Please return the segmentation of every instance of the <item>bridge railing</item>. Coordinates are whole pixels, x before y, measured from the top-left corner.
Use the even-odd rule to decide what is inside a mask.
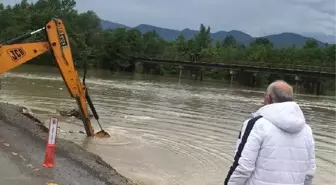
[[[166,63],[170,63],[168,62],[175,63],[175,64],[180,62],[185,64],[186,63],[190,63],[190,64],[194,63],[211,64],[217,64],[243,66],[261,68],[282,69],[289,69],[307,71],[321,72],[330,73],[335,73],[335,64],[334,66],[328,65],[316,66],[308,65],[304,65],[295,63],[287,64],[289,63],[281,64],[277,63],[261,62],[241,61],[225,60],[226,61],[221,60],[213,61],[215,60],[195,61],[179,60],[175,60],[163,58],[150,58],[138,57],[134,57],[134,59],[139,59],[144,60],[148,59],[150,61],[155,61],[159,63],[161,62]]]

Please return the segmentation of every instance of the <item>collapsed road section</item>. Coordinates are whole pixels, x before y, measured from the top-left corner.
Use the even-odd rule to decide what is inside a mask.
[[[53,183],[59,185],[99,185],[103,184],[114,185],[134,185],[135,183],[120,174],[98,156],[89,152],[72,142],[57,138],[57,144],[55,154],[55,168],[43,168],[43,164],[46,145],[46,139],[48,136],[48,129],[36,121],[23,115],[21,107],[9,104],[0,103],[0,181],[7,185],[21,184],[34,185]]]

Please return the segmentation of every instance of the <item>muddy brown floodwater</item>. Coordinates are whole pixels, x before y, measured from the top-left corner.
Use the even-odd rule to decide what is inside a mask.
[[[92,99],[100,116],[104,129],[110,133],[111,139],[86,139],[84,134],[78,132],[84,130],[81,122],[75,118],[59,117],[61,130],[60,136],[76,142],[88,150],[99,155],[114,167],[117,171],[135,181],[150,185],[215,185],[222,184],[233,159],[234,149],[239,130],[243,121],[249,117],[251,112],[262,106],[263,90],[241,88],[222,83],[197,82],[183,80],[179,83],[176,78],[118,74],[111,74],[105,71],[89,70],[87,83]],[[23,105],[30,108],[41,119],[47,122],[50,116],[57,116],[56,109],[70,109],[76,107],[75,101],[70,97],[57,69],[37,66],[23,66],[1,76],[2,86],[0,97],[0,101]],[[335,185],[336,164],[335,107],[335,97],[297,96],[295,98],[304,110],[308,124],[313,128],[316,145],[317,171],[314,185]],[[93,120],[95,131],[99,130],[97,123]]]

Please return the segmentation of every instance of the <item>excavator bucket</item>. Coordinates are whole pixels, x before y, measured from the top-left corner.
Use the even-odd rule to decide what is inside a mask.
[[[102,138],[109,138],[110,136],[106,131],[102,130],[98,132],[94,135],[97,137]]]
[[[92,102],[88,92],[88,88],[86,88],[85,96],[95,119],[96,119],[101,130],[102,131],[97,132],[95,135],[97,137],[106,138],[111,136],[105,131],[103,129],[99,121],[99,117],[97,112]],[[83,81],[83,85],[86,87],[85,81],[87,72],[87,64],[85,60],[84,63],[84,70]]]

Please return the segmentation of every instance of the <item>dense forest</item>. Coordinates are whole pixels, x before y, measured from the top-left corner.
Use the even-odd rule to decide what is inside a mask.
[[[274,48],[272,43],[268,39],[262,38],[258,38],[252,42],[248,47],[237,43],[234,37],[229,36],[220,41],[213,42],[210,35],[210,27],[201,24],[199,31],[192,39],[187,40],[181,35],[174,41],[167,41],[159,37],[155,31],[148,32],[143,34],[139,31],[135,29],[120,28],[112,30],[104,30],[101,26],[101,21],[94,11],[89,11],[80,14],[75,8],[76,4],[76,0],[39,0],[34,3],[30,3],[26,0],[22,0],[21,2],[12,6],[6,6],[0,3],[0,40],[5,40],[25,33],[41,27],[52,18],[59,18],[64,21],[69,37],[76,66],[81,68],[83,61],[87,61],[90,67],[109,69],[113,71],[134,71],[135,66],[130,57],[135,56],[160,58],[193,61],[216,62],[235,61],[240,62],[240,61],[289,65],[306,65],[324,67],[331,67],[335,68],[335,44],[326,44],[322,48],[313,40],[308,40],[304,47],[299,47],[293,46],[285,48]],[[162,65],[150,65],[151,71],[157,74],[168,74],[177,73],[176,69],[172,66]],[[30,63],[45,65],[50,65],[54,62],[47,56],[42,56]],[[214,78],[223,78],[217,70],[209,70],[208,76]],[[43,38],[43,35],[37,35],[30,40],[37,40]]]

